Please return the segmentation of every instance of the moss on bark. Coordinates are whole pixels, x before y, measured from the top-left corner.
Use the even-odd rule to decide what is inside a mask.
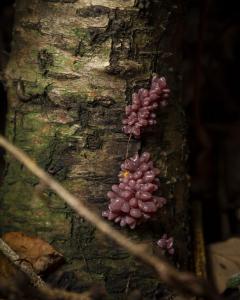
[[[125,104],[130,101],[132,92],[143,86],[147,87],[153,72],[166,75],[173,92],[170,106],[159,115],[158,126],[152,130],[146,132],[141,142],[132,140],[130,144],[130,155],[139,150],[147,150],[151,152],[156,163],[162,169],[161,180],[164,194],[169,200],[168,204],[157,216],[154,220],[141,226],[134,231],[120,229],[137,241],[144,241],[151,246],[153,253],[157,254],[155,241],[166,231],[176,239],[176,255],[173,262],[186,269],[189,263],[188,246],[188,209],[187,198],[188,184],[185,167],[186,157],[185,122],[181,104],[181,63],[179,38],[182,16],[178,1],[153,1],[150,7],[144,6],[149,1],[115,0],[58,1],[20,0],[16,2],[16,18],[11,58],[5,73],[10,107],[7,124],[7,137],[31,156],[46,170],[60,180],[62,184],[100,213],[107,205],[106,193],[116,181],[120,163],[124,158],[128,139],[121,131],[121,120]],[[113,299],[124,299],[128,291],[136,288],[141,290],[146,299],[152,299],[154,294],[162,293],[167,297],[171,295],[151,271],[103,236],[81,218],[77,216],[49,190],[41,191],[41,183],[12,158],[7,156],[7,165],[4,182],[1,188],[1,209],[0,213],[1,231],[19,230],[32,234],[36,234],[48,240],[64,254],[68,261],[55,276],[60,281],[67,274],[72,273],[70,289],[76,284],[81,291],[96,281],[103,283]]]

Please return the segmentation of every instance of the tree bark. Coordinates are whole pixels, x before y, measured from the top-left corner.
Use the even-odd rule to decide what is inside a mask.
[[[161,170],[161,178],[163,194],[168,200],[168,205],[158,213],[157,217],[133,230],[121,229],[137,241],[144,241],[152,247],[153,253],[158,253],[156,242],[165,232],[174,237],[176,253],[172,261],[185,270],[189,265],[189,236],[186,163],[187,154],[184,115],[181,102],[181,41],[182,15],[181,1],[85,0],[17,0],[14,34],[11,57],[5,72],[5,78],[8,92],[9,108],[6,136],[36,160],[38,164],[60,181],[66,187],[100,213],[107,205],[106,193],[118,180],[117,176],[121,163],[125,157],[128,137],[121,132],[121,121],[126,104],[131,101],[131,94],[141,87],[148,87],[153,72],[166,76],[172,92],[171,103],[158,117],[158,125],[153,129],[146,131],[141,141],[131,140],[129,154],[146,150],[151,153],[155,163]],[[71,283],[69,287],[82,291],[94,282],[101,282],[113,299],[123,299],[130,290],[139,289],[146,299],[153,299],[153,295],[159,294],[167,297],[172,294],[161,284],[151,271],[104,237],[80,217],[76,216],[55,194],[48,190],[24,168],[8,155],[4,179],[0,192],[1,201],[0,212],[1,231],[22,231],[29,234],[37,235],[47,240],[63,253],[67,261],[58,273],[54,273],[56,284],[60,285],[66,276]]]

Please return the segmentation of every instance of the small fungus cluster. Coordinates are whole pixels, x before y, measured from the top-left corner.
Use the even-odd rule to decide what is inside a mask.
[[[154,125],[157,123],[156,119],[156,115],[153,111],[159,107],[164,107],[167,105],[169,96],[170,90],[167,85],[165,77],[160,77],[155,76],[152,80],[150,89],[149,90],[141,88],[138,92],[132,95],[132,104],[127,106],[125,110],[126,116],[123,120],[123,131],[125,134],[132,135],[136,138],[140,138],[142,129],[148,126]]]
[[[173,237],[168,237],[167,234],[164,234],[157,242],[158,247],[162,250],[162,252],[166,253],[166,252],[171,255],[173,255],[175,252],[174,245],[174,241]]]
[[[121,227],[128,226],[133,229],[138,225],[154,216],[158,209],[164,206],[166,202],[166,198],[155,195],[160,186],[159,179],[156,177],[161,173],[159,169],[155,168],[148,152],[145,152],[140,155],[136,154],[130,158],[125,160],[121,165],[121,170],[119,174],[119,184],[114,184],[111,191],[107,193],[110,202],[106,211],[103,211],[102,216],[110,220],[120,224]],[[153,112],[159,107],[163,107],[167,106],[170,90],[167,85],[165,77],[153,76],[150,89],[141,89],[132,95],[132,104],[127,106],[125,110],[126,117],[123,120],[123,132],[128,135],[130,140],[132,136],[138,139],[141,137],[142,129],[156,124],[156,114]],[[164,234],[157,243],[158,247],[165,253],[174,255],[173,238]]]
[[[155,177],[160,173],[159,169],[153,167],[153,163],[150,159],[150,153],[146,152],[140,155],[136,154],[132,157],[126,160],[121,166],[121,171],[119,174],[119,185],[112,185],[112,191],[109,191],[107,195],[110,199],[110,203],[107,210],[101,214],[108,219],[120,224],[121,227],[128,225],[132,230],[135,226],[152,217],[157,210],[163,206],[166,202],[165,198],[153,195],[159,188],[159,179]]]

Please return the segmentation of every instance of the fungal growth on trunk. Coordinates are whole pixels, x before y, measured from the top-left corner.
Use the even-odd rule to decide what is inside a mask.
[[[167,85],[165,77],[160,77],[154,76],[152,80],[150,89],[139,89],[138,93],[134,93],[132,96],[132,104],[127,106],[125,110],[126,116],[123,120],[123,131],[125,134],[132,135],[136,138],[140,138],[142,130],[145,127],[154,125],[157,123],[156,119],[156,115],[153,111],[159,107],[164,107],[167,105],[169,96],[170,90]]]
[[[107,193],[110,202],[108,206],[108,210],[102,212],[102,216],[108,219],[120,224],[121,227],[128,226],[133,229],[138,225],[151,218],[156,213],[159,208],[163,207],[166,203],[166,199],[155,194],[158,190],[158,194],[162,193],[159,191],[160,183],[157,177],[160,173],[159,169],[155,168],[153,162],[150,158],[150,153],[145,152],[140,155],[136,153],[133,157],[127,159],[128,153],[128,146],[127,144],[126,159],[122,164],[119,176],[119,184],[112,185],[112,190]],[[167,106],[170,90],[167,85],[165,77],[161,77],[153,76],[150,89],[139,89],[138,93],[132,94],[132,104],[127,106],[125,110],[127,116],[123,120],[123,132],[129,135],[129,142],[131,137],[140,138],[142,129],[147,126],[156,124],[156,114],[152,112],[159,107],[163,107]]]
[[[157,242],[158,247],[160,248],[163,253],[163,254],[167,253],[171,255],[173,255],[175,252],[174,245],[174,241],[173,237],[168,237],[167,234],[164,234]]]
[[[156,176],[160,173],[159,169],[155,168],[148,152],[145,152],[140,155],[136,154],[132,157],[124,161],[121,166],[121,171],[119,174],[119,185],[112,185],[112,191],[109,191],[107,195],[110,199],[110,203],[107,210],[101,214],[108,219],[120,224],[121,227],[128,225],[132,230],[137,225],[150,218],[155,214],[157,210],[163,206],[166,202],[165,198],[154,195],[154,194],[159,188],[159,180]]]

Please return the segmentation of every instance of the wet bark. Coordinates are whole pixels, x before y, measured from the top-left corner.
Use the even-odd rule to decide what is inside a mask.
[[[154,220],[140,226],[134,231],[123,229],[133,240],[144,241],[151,246],[152,252],[157,255],[156,241],[165,231],[175,238],[176,254],[172,260],[183,269],[189,268],[189,237],[186,160],[187,156],[184,113],[181,102],[181,39],[182,17],[181,1],[162,1],[104,0],[100,1],[54,0],[18,0],[16,4],[16,17],[11,57],[5,73],[6,86],[8,91],[9,107],[6,136],[36,160],[39,165],[60,181],[66,187],[100,213],[107,205],[106,193],[117,180],[120,163],[124,160],[128,138],[121,131],[121,121],[125,106],[131,99],[131,93],[141,87],[148,87],[153,72],[165,75],[172,90],[171,103],[165,110],[159,113],[157,126],[153,129],[146,131],[141,141],[130,140],[130,155],[138,151],[149,150],[156,164],[162,170],[161,177],[163,194],[168,198],[168,205],[160,211]],[[154,294],[162,295],[163,299],[172,294],[158,280],[151,270],[145,267],[124,251],[105,238],[90,225],[78,216],[49,190],[42,190],[41,183],[13,158],[6,156],[7,165],[3,184],[0,190],[0,219],[1,231],[20,231],[45,238],[63,253],[67,262],[59,271],[47,279],[54,284],[81,291],[97,281],[103,284],[113,299],[124,299],[129,290],[140,289],[146,299],[153,299]]]

